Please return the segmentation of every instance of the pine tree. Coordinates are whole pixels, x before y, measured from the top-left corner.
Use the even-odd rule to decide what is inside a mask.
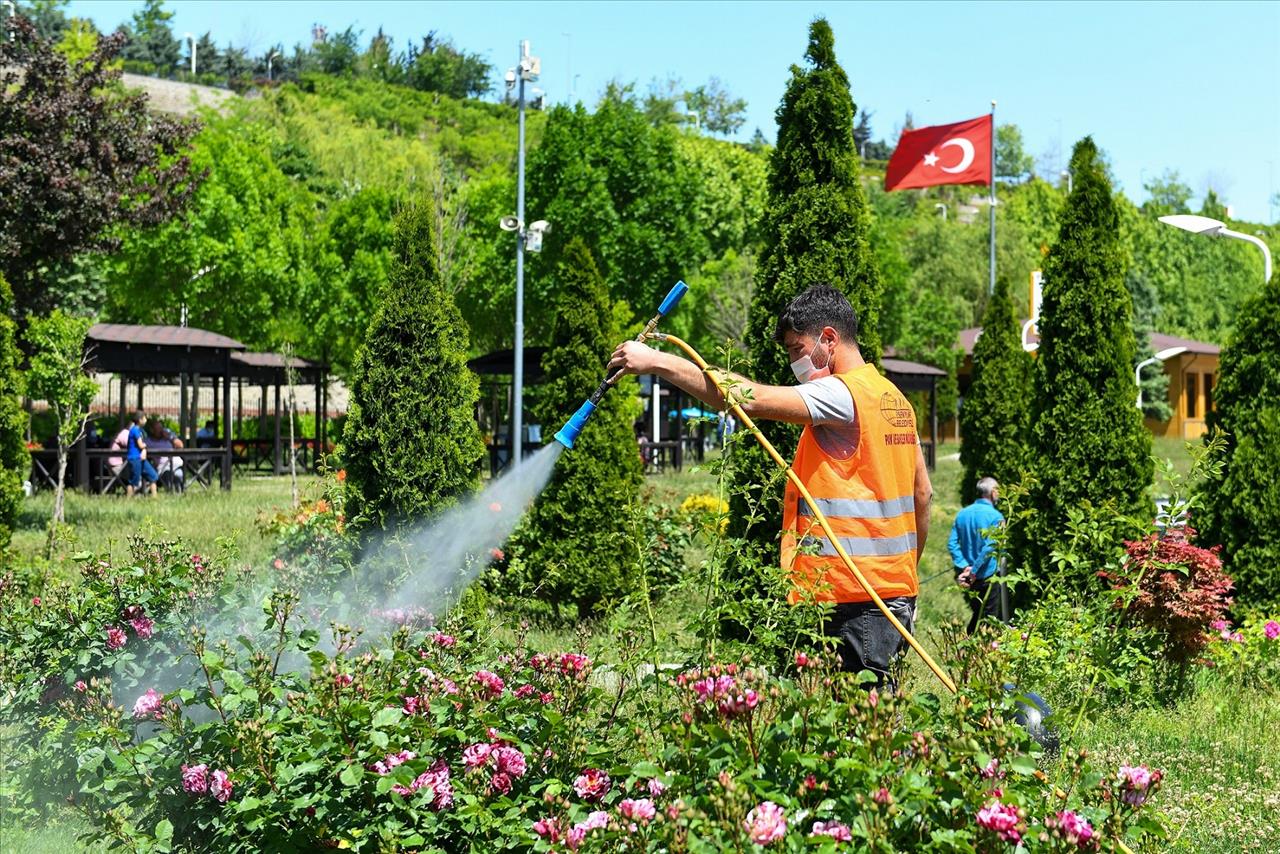
[[[23,439],[23,431],[26,420],[21,404],[22,386],[22,375],[20,371],[21,354],[16,341],[16,325],[11,315],[13,308],[13,297],[6,280],[0,274],[0,552],[7,548],[20,510],[23,497],[23,481],[30,466],[30,461]]]
[[[424,517],[474,489],[479,482],[484,450],[474,412],[479,393],[477,380],[467,367],[468,331],[450,294],[440,280],[432,231],[432,212],[418,204],[396,216],[393,265],[353,370],[350,405],[340,455],[346,471],[352,516],[359,524],[383,526]]]
[[[1280,602],[1280,403],[1280,289],[1274,276],[1264,288],[1241,306],[1237,328],[1228,347],[1223,350],[1218,382],[1214,390],[1215,406],[1205,420],[1211,431],[1216,427],[1225,432],[1226,446],[1218,461],[1222,464],[1221,476],[1207,480],[1200,490],[1205,512],[1191,524],[1199,529],[1203,545],[1222,544],[1224,568],[1235,579],[1239,600],[1252,604],[1274,605]]]
[[[1029,450],[1035,480],[1027,497],[1032,514],[1014,530],[1015,553],[1029,566],[1046,570],[1051,551],[1066,544],[1068,512],[1088,503],[1100,523],[1112,526],[1121,518],[1151,518],[1150,484],[1152,480],[1151,441],[1135,403],[1137,390],[1133,378],[1136,346],[1132,326],[1132,304],[1125,282],[1125,257],[1120,240],[1118,209],[1096,145],[1088,136],[1076,145],[1071,162],[1074,188],[1061,214],[1059,236],[1046,259],[1039,348],[1034,375]],[[1083,556],[1081,565],[1097,567],[1100,554]],[[1085,577],[1072,580],[1086,585]]]
[[[964,470],[961,482],[961,500],[966,505],[977,499],[976,483],[983,477],[992,476],[1001,484],[1020,482],[1026,462],[1027,416],[1031,392],[1031,359],[1023,349],[1007,278],[1001,276],[983,317],[983,331],[974,346],[972,383],[959,416],[963,441],[960,456]]]
[[[626,507],[643,482],[641,462],[632,426],[639,408],[635,380],[627,377],[605,396],[572,449],[559,460],[553,477],[517,535],[515,546],[540,596],[552,603],[575,602],[581,615],[629,590],[629,567],[634,564],[634,547],[626,536]],[[542,359],[547,381],[540,387],[533,414],[544,425],[560,425],[599,381],[608,358],[621,335],[614,306],[594,258],[584,242],[576,237],[568,244],[556,269],[554,322],[549,349]]]
[[[878,331],[881,282],[869,241],[870,215],[859,177],[859,160],[853,139],[855,105],[851,99],[847,75],[836,61],[832,29],[825,19],[818,18],[811,24],[806,67],[792,66],[792,75],[778,111],[778,142],[770,157],[767,204],[762,227],[764,241],[748,323],[752,378],[765,383],[782,385],[795,383],[786,352],[772,340],[776,321],[790,300],[813,284],[826,283],[846,293],[859,317],[859,343],[865,359],[878,362],[881,348]],[[735,450],[734,475],[735,488],[731,514],[736,535],[745,536],[766,551],[775,548],[781,525],[781,495],[776,466],[753,441],[745,441]],[[785,456],[795,448],[800,428],[774,422],[763,427],[765,433]],[[750,522],[752,507],[756,509],[755,523]]]

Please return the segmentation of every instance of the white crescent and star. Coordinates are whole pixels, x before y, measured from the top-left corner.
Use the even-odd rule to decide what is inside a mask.
[[[953,174],[965,171],[973,162],[975,155],[973,144],[965,137],[956,137],[944,141],[938,148],[939,152],[949,146],[955,146],[961,149],[962,157],[959,163],[952,167],[938,165],[941,158],[932,152],[926,154],[923,159],[924,165],[932,167],[936,167],[945,172]]]

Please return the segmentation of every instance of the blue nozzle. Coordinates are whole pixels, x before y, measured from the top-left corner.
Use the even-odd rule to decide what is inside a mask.
[[[688,290],[688,286],[682,281],[678,281],[666,296],[662,302],[658,310],[658,314],[665,317],[670,311],[674,309]]]
[[[596,405],[589,400],[582,405],[562,428],[555,434],[554,439],[568,449],[572,449],[581,431],[596,409]]]

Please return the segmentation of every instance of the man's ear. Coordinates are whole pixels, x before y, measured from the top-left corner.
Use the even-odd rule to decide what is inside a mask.
[[[834,346],[838,346],[842,343],[842,337],[838,331],[833,327],[825,325],[819,334],[819,337],[832,341]]]

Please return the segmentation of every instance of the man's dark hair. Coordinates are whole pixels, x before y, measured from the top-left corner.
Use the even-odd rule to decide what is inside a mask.
[[[145,414],[140,410],[136,410],[132,415],[132,424],[140,424],[143,419],[145,418]]]
[[[811,286],[793,299],[779,317],[775,328],[774,339],[779,344],[783,343],[785,335],[788,331],[803,335],[817,336],[823,328],[829,326],[836,330],[845,341],[857,345],[858,321],[857,313],[845,295],[831,286],[819,284]]]

